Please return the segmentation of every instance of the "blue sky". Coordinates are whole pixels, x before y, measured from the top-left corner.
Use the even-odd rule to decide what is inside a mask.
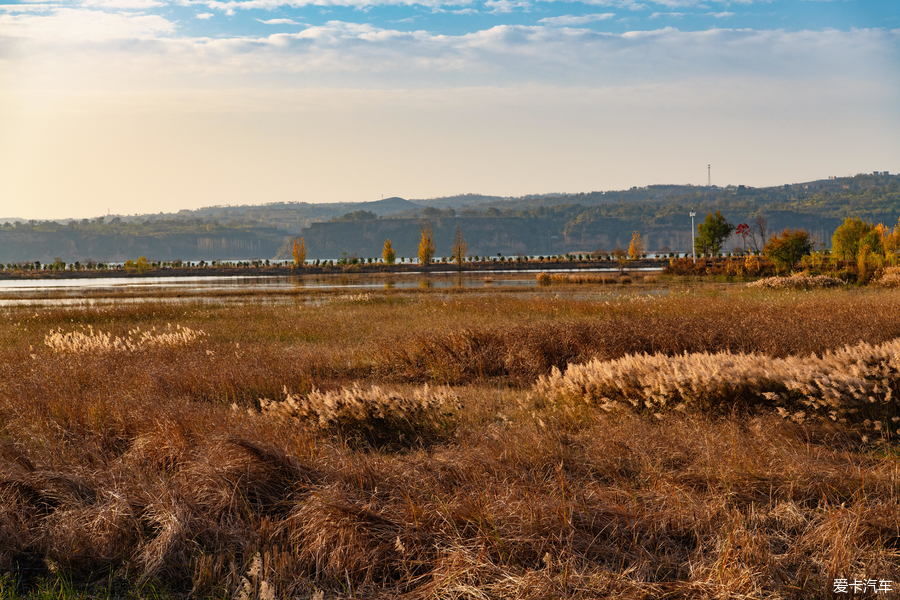
[[[523,0],[474,1],[407,3],[380,3],[376,0],[369,4],[352,0],[316,3],[301,1],[292,3],[266,2],[267,8],[240,8],[241,2],[223,4],[213,2],[205,9],[202,4],[190,7],[170,5],[158,12],[180,23],[185,34],[214,36],[238,34],[255,35],[295,31],[296,24],[321,25],[333,20],[364,22],[380,27],[408,31],[420,29],[451,35],[475,31],[505,24],[534,25],[554,24],[615,33],[671,27],[691,31],[719,28],[742,28],[800,30],[807,29],[900,28],[900,4],[895,0],[781,0],[746,2],[675,0],[660,3],[649,0],[624,1],[554,2]],[[213,15],[206,19],[191,19],[197,15]]]
[[[334,20],[369,23],[382,28],[410,31],[421,29],[444,34],[460,34],[506,24],[521,25],[553,24],[616,33],[672,27],[688,31],[722,28],[742,28],[800,30],[809,29],[900,28],[900,3],[894,0],[590,0],[583,2],[528,0],[353,0],[229,0],[165,2],[161,0],[115,0],[82,3],[57,0],[30,2],[8,0],[2,3],[6,8],[36,6],[80,6],[136,11],[147,14],[158,14],[177,24],[177,34],[188,36],[266,35],[278,32],[291,32],[304,25],[321,25]]]
[[[471,192],[507,195],[613,189],[656,183],[703,183],[710,162],[716,184],[770,185],[875,170],[900,171],[900,4],[897,0],[421,0],[0,0],[0,163],[7,167],[0,181],[0,216],[56,217],[169,210],[207,205],[280,201],[363,201],[389,194],[417,198]]]

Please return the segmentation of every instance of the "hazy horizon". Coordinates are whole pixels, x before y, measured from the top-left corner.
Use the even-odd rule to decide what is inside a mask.
[[[130,213],[120,212],[112,212],[100,214],[71,216],[27,217],[11,214],[0,214],[0,221],[13,219],[30,220],[51,220],[60,221],[72,219],[107,217],[126,217],[155,214],[173,214],[183,210],[195,210],[218,207],[235,207],[282,203],[303,203],[308,201],[302,200],[267,201],[249,203],[206,204],[165,211],[135,212]],[[473,192],[462,192],[438,196],[424,197],[407,197],[395,195],[386,195],[373,199],[321,202],[317,204],[365,203],[397,198],[414,202],[434,200],[443,198],[467,195],[486,196],[494,196],[513,199],[528,196],[547,196],[597,192],[610,192],[625,191],[633,186],[625,188],[564,191],[530,192],[518,195],[496,194],[485,194],[477,191]],[[793,181],[782,181],[769,184],[752,186],[745,183],[720,183],[712,182],[712,187],[726,188],[726,187],[743,185],[756,188],[775,187],[786,184],[790,185],[814,181],[825,180],[832,176],[841,177],[851,177],[857,175],[867,175],[875,171],[889,171],[892,176],[899,173],[885,169],[872,169],[867,171],[810,178]],[[663,185],[692,185],[700,187],[705,187],[706,183],[686,182],[682,183],[668,182],[657,182],[640,185],[636,184],[639,188],[643,187]]]
[[[621,189],[663,183],[706,184],[706,163],[713,164],[713,184],[768,186],[900,167],[900,12],[891,0],[583,0],[579,2],[534,0],[9,0],[0,6],[0,212],[4,218],[53,219],[164,212],[208,206],[281,202],[360,202],[386,197],[427,198],[469,193],[505,196]]]

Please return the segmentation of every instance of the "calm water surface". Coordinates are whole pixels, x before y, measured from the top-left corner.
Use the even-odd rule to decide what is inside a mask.
[[[32,305],[36,306],[93,305],[158,301],[184,302],[189,301],[234,302],[261,301],[252,294],[259,293],[277,301],[279,291],[295,297],[308,289],[311,293],[310,301],[321,302],[324,298],[314,292],[339,292],[358,293],[388,289],[445,289],[460,288],[488,290],[499,287],[533,288],[537,286],[536,274],[540,272],[603,272],[616,273],[618,269],[538,269],[526,271],[520,270],[460,273],[453,271],[428,273],[400,273],[303,275],[293,276],[236,276],[160,277],[140,278],[126,277],[54,279],[32,280],[0,280],[0,306]],[[634,269],[629,271],[653,272],[661,269]]]

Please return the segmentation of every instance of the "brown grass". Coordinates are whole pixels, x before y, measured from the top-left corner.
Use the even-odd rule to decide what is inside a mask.
[[[883,287],[900,288],[900,266],[891,266],[884,269],[880,276],[876,281],[876,284]]]
[[[27,591],[36,579],[60,577],[92,590],[154,582],[178,596],[203,597],[297,598],[524,599],[567,598],[831,598],[830,577],[900,579],[897,449],[893,440],[875,450],[836,422],[794,422],[769,412],[717,416],[702,412],[655,421],[638,415],[606,413],[586,403],[550,402],[527,391],[537,377],[557,366],[636,353],[759,352],[759,360],[817,353],[862,341],[877,345],[900,335],[900,296],[892,290],[761,291],[736,289],[649,297],[639,291],[615,297],[534,293],[501,296],[379,295],[320,306],[147,305],[88,310],[6,311],[0,329],[0,573],[12,574]],[[49,332],[87,327],[124,339],[135,329],[161,331],[167,323],[207,333],[186,344],[150,345],[137,352],[57,352],[43,344]],[[420,389],[397,381],[468,382],[451,390]]]
[[[592,273],[588,272],[574,273],[551,273],[541,272],[536,275],[536,279],[539,285],[562,284],[606,284],[627,283],[631,283],[631,278],[623,275],[611,273]]]
[[[854,294],[797,296],[744,295],[698,296],[691,294],[661,298],[633,295],[622,301],[573,306],[561,301],[554,312],[560,316],[549,319],[539,313],[524,317],[532,322],[474,327],[454,326],[452,321],[425,333],[388,339],[381,347],[376,363],[376,372],[388,378],[458,384],[494,376],[526,384],[555,368],[597,357],[607,359],[641,352],[673,355],[688,352],[758,352],[773,356],[811,353],[862,341],[881,342],[900,336],[900,320],[895,317],[900,308],[900,296],[867,292]],[[589,305],[593,314],[584,314]]]
[[[748,283],[747,286],[757,288],[786,289],[808,289],[838,287],[846,284],[838,278],[822,275],[810,275],[802,273],[797,273],[789,276],[774,276],[761,279]]]

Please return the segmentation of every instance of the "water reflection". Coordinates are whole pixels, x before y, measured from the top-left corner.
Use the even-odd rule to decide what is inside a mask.
[[[43,306],[87,305],[162,301],[167,302],[277,302],[279,296],[302,297],[313,303],[327,302],[331,292],[376,290],[466,290],[510,288],[528,289],[537,287],[536,274],[542,271],[468,272],[448,271],[424,275],[420,273],[392,273],[268,276],[234,276],[137,278],[133,277],[44,280],[0,280],[0,306],[32,305]],[[596,271],[613,271],[617,269],[592,269]],[[542,272],[556,272],[549,268]],[[591,286],[585,285],[586,292]]]

